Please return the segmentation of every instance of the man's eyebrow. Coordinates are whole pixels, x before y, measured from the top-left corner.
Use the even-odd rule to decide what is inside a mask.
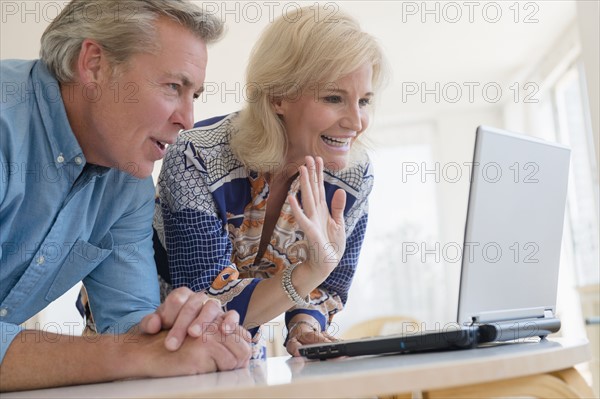
[[[170,79],[174,79],[179,80],[184,87],[189,87],[193,88],[195,86],[194,85],[190,79],[185,75],[181,73],[167,73],[167,75]],[[203,92],[204,94],[204,85],[202,85],[198,90],[193,93],[198,96],[200,96]]]
[[[182,85],[187,88],[192,87],[193,89],[193,84],[187,76],[181,73],[168,73],[168,77],[176,79],[180,81],[181,81]],[[194,93],[199,94],[200,94],[205,90],[203,85]]]

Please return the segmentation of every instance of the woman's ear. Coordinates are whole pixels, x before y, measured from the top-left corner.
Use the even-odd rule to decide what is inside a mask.
[[[283,116],[285,108],[283,99],[281,98],[274,98],[271,102],[272,106],[275,111],[275,113],[279,115],[279,116]]]
[[[78,72],[79,79],[83,84],[92,83],[96,83],[100,81],[101,77],[103,63],[106,63],[106,59],[103,48],[95,41],[90,39],[85,39],[82,43],[79,55],[77,61],[76,69]]]

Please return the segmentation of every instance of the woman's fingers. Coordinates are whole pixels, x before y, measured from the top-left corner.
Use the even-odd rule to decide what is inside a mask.
[[[305,156],[305,165],[299,167],[302,199],[302,206],[306,215],[310,218],[317,217],[321,217],[329,214],[327,206],[324,185],[324,167],[322,158],[318,157],[314,158],[310,156]]]
[[[346,193],[343,189],[338,189],[334,194],[332,199],[331,206],[331,214],[332,218],[337,225],[343,228],[345,227],[345,221],[343,215],[346,203]]]
[[[307,231],[311,228],[310,224],[310,220],[308,218],[305,214],[301,206],[300,206],[296,197],[290,194],[288,196],[288,200],[292,210],[292,212],[298,224],[302,229],[303,231]]]
[[[307,217],[311,217],[315,214],[316,210],[316,205],[314,200],[313,187],[311,181],[311,171],[309,165],[304,165],[299,168],[301,188],[302,208]]]
[[[322,158],[309,156],[305,157],[306,164],[299,168],[302,206],[294,195],[289,195],[288,200],[297,223],[305,233],[309,243],[315,249],[310,253],[317,255],[317,259],[313,255],[310,260],[316,264],[324,266],[331,263],[337,264],[345,248],[344,211],[346,203],[346,194],[344,190],[338,190],[334,193],[331,204],[331,212],[327,203],[324,182],[324,163]]]
[[[324,167],[323,160],[320,156],[316,158],[317,171],[317,175],[318,185],[317,183],[318,191],[318,203],[326,205],[326,201],[324,183]]]

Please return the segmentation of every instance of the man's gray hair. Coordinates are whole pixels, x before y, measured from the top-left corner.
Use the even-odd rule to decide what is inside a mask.
[[[134,53],[158,51],[156,37],[157,33],[155,23],[160,17],[166,17],[180,24],[208,44],[219,39],[224,29],[222,21],[186,0],[72,0],[47,28],[42,36],[41,43],[40,57],[46,64],[57,80],[63,83],[73,82],[74,76],[73,67],[81,49],[82,42],[86,39],[96,40],[105,51],[113,68],[126,63]]]

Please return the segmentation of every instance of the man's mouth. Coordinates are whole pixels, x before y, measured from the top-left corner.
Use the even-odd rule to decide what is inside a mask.
[[[166,144],[158,140],[154,140],[157,145],[161,150],[165,150],[166,148]]]

